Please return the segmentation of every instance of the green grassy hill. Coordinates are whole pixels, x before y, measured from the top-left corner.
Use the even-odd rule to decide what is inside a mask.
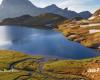
[[[100,67],[100,57],[90,59],[80,60],[64,60],[49,58],[49,59],[45,57],[37,56],[33,56],[29,55],[14,51],[2,50],[0,52],[0,80],[82,80],[80,79],[85,80],[96,80],[100,79],[100,74],[97,72],[93,73],[89,72],[87,72],[90,67],[90,69],[94,68],[96,69]],[[93,77],[94,76],[96,77]]]

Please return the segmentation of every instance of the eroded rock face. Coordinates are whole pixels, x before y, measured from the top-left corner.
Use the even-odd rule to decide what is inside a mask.
[[[89,20],[93,20],[98,22],[100,19],[100,9],[98,9],[93,15],[93,16],[89,18]]]
[[[93,16],[100,16],[100,9],[98,9],[94,14]]]

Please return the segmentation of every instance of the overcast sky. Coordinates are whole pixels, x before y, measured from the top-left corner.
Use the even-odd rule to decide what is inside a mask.
[[[100,8],[100,0],[30,0],[33,4],[39,7],[43,7],[42,8],[52,4],[55,4],[61,8],[66,8],[66,7],[70,9],[71,10],[73,10],[79,12],[88,10],[89,11],[93,12],[98,9]],[[3,0],[1,0],[1,1],[2,1]]]

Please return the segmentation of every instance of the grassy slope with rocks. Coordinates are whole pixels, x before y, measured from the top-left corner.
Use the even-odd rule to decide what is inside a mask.
[[[59,31],[70,40],[81,43],[83,45],[90,48],[95,49],[99,51],[100,51],[100,49],[98,48],[100,44],[100,32],[90,33],[90,30],[100,30],[100,26],[91,26],[87,27],[89,26],[85,27],[79,27],[82,25],[88,25],[89,23],[89,21],[85,20],[87,21],[83,20],[85,21],[74,21],[64,20],[66,21],[62,22],[59,24],[58,24],[57,28],[58,26],[57,30]]]
[[[29,55],[14,51],[2,50],[0,52],[0,70],[9,70],[13,69],[18,71],[16,72],[0,72],[0,80],[81,80],[79,79],[88,80],[96,80],[100,79],[100,74],[98,72],[94,74],[95,73],[89,73],[86,71],[90,68],[99,68],[100,66],[100,57],[90,59],[80,60],[64,60],[49,58],[47,58],[39,56],[33,56]]]

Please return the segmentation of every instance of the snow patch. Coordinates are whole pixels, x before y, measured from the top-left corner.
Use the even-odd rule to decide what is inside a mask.
[[[79,26],[81,27],[89,27],[96,26],[100,26],[100,23],[94,23],[94,24],[82,25]]]
[[[96,16],[93,16],[88,19],[91,20],[92,20],[96,18]]]
[[[90,30],[89,31],[90,35],[91,34],[95,33],[100,32],[100,30],[92,29]]]

